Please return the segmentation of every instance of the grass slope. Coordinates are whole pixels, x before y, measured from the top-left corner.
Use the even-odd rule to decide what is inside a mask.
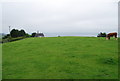
[[[2,80],[2,44],[0,44],[0,80]]]
[[[47,37],[43,38],[29,38],[22,40],[3,44],[3,79],[114,79],[118,78],[118,41],[113,39],[109,40],[106,40],[103,38],[100,39],[95,37]]]

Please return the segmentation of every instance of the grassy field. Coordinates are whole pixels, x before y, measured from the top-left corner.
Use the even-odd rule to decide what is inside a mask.
[[[2,80],[2,45],[0,43],[0,80]]]
[[[3,52],[3,79],[117,79],[118,77],[118,40],[110,39],[112,40],[105,40],[105,38],[87,37],[46,37],[42,38],[29,38],[13,42],[5,43],[4,43],[2,48]]]

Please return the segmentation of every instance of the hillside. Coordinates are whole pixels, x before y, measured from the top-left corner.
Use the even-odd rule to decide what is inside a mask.
[[[117,79],[118,77],[118,41],[113,39],[109,40],[105,40],[104,38],[88,37],[45,37],[43,38],[29,38],[13,42],[5,43],[3,45],[3,75],[3,79]]]

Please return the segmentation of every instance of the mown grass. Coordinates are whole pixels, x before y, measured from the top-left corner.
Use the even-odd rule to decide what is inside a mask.
[[[29,38],[13,42],[5,43],[3,45],[3,79],[117,79],[118,77],[118,41],[113,39],[109,40],[105,40],[104,38],[88,37],[46,37],[42,38]]]

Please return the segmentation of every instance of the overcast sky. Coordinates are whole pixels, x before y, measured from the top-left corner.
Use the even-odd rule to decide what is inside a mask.
[[[6,0],[2,1],[2,23],[3,33],[8,33],[9,31],[8,26],[11,26],[11,29],[15,28],[18,29],[24,29],[27,33],[31,33],[36,31],[38,30],[41,32],[49,33],[62,32],[78,32],[85,33],[104,32],[117,32],[118,30],[118,1],[120,0]]]

